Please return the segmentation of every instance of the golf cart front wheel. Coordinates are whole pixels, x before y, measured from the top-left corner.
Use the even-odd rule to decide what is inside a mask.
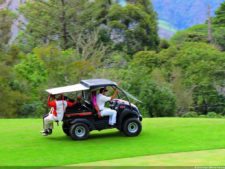
[[[83,123],[78,123],[73,125],[72,125],[70,129],[70,135],[73,140],[83,140],[88,138],[89,134],[89,129],[87,125]]]
[[[131,137],[134,136],[138,136],[140,133],[142,129],[142,126],[140,121],[136,118],[130,118],[126,120],[123,125],[123,133],[127,136]]]

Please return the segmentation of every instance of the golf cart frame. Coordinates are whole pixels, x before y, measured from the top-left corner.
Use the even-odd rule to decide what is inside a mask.
[[[127,136],[135,136],[139,135],[142,129],[141,120],[142,122],[142,116],[140,112],[136,106],[130,102],[130,98],[140,102],[139,100],[122,89],[118,87],[116,83],[106,79],[90,79],[86,80],[81,80],[80,83],[74,85],[56,88],[46,90],[49,94],[53,95],[69,93],[74,92],[82,92],[82,101],[78,104],[72,107],[67,107],[64,115],[62,128],[65,134],[69,136],[75,140],[80,140],[87,139],[90,131],[107,129],[116,128],[122,132]],[[109,116],[100,117],[92,102],[92,91],[99,91],[99,89],[104,87],[111,88],[119,90],[118,98],[119,97],[123,96],[123,99],[114,99],[109,102],[109,107],[117,112],[117,116],[116,123],[113,127],[109,125]]]

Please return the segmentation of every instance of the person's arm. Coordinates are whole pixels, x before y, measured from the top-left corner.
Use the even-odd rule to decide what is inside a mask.
[[[70,107],[75,106],[73,105],[77,104],[77,101],[72,102],[68,101],[67,102],[67,106]]]
[[[112,96],[111,97],[111,101],[112,99],[113,101],[114,97],[115,99],[118,94],[118,90],[116,89],[114,89],[114,92]]]
[[[55,101],[51,101],[51,98],[53,97],[49,96],[48,97],[48,106],[51,107],[56,107],[56,102]]]

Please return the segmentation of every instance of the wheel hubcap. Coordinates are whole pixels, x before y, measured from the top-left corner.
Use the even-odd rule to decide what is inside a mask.
[[[131,133],[136,133],[138,131],[138,127],[137,123],[133,122],[132,122],[128,124],[128,131]]]
[[[75,131],[75,135],[79,137],[83,137],[85,134],[85,128],[83,126],[79,126],[77,127],[76,127]]]

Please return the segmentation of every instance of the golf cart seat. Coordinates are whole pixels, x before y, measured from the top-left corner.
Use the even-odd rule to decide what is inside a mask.
[[[100,119],[101,116],[98,105],[97,104],[96,91],[92,91],[91,96],[91,103],[93,108],[95,112],[98,116]]]

